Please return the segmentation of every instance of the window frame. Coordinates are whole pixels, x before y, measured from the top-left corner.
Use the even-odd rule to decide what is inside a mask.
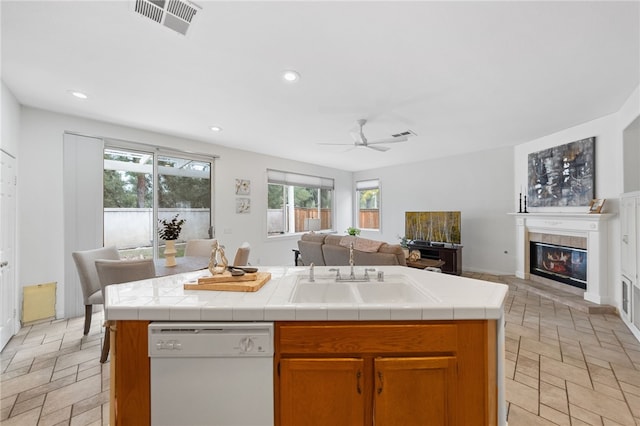
[[[368,179],[357,181],[355,183],[355,191],[354,202],[355,206],[354,213],[354,219],[355,227],[362,230],[371,231],[381,231],[382,217],[382,200],[381,193],[382,195],[380,180],[379,178],[374,178],[372,179]],[[378,215],[378,228],[367,228],[362,226],[361,221],[360,206],[361,192],[375,189],[378,190],[376,200]]]
[[[208,233],[210,238],[215,238],[215,160],[220,157],[216,155],[204,154],[165,148],[147,144],[113,139],[103,138],[103,159],[104,153],[108,150],[120,150],[127,151],[144,155],[150,155],[152,159],[152,208],[153,223],[157,224],[160,211],[158,196],[159,184],[159,175],[162,167],[158,163],[160,158],[164,157],[173,158],[177,158],[210,163],[210,170],[209,174],[210,186],[210,209],[209,214],[210,220]],[[157,232],[153,232],[153,237],[151,247],[154,260],[158,258],[160,241]],[[104,205],[102,214],[104,215]]]
[[[295,231],[295,188],[313,189],[317,191],[317,205],[316,208],[320,218],[323,207],[322,196],[323,190],[329,190],[331,195],[330,207],[330,227],[313,231],[315,232],[328,233],[335,232],[335,179],[326,177],[272,169],[266,169],[266,192],[267,196],[266,205],[266,221],[265,232],[268,239],[299,235],[310,231],[307,230]],[[269,229],[270,225],[269,214],[270,210],[269,205],[269,189],[271,185],[283,185],[283,205],[282,210],[284,211],[282,221],[284,228],[283,232],[275,232],[271,233]],[[290,231],[293,227],[294,231]]]

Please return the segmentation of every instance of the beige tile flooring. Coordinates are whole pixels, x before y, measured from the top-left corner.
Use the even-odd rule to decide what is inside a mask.
[[[506,326],[505,376],[509,426],[543,425],[604,426],[640,424],[640,345],[616,314],[586,313],[578,305],[566,304],[559,292],[550,292],[547,298],[517,279],[478,274],[466,274],[474,278],[508,283],[510,290],[505,304]],[[102,333],[101,328],[102,312],[94,314],[90,335],[82,336],[83,318],[59,320],[23,327],[0,354],[0,422],[4,425],[108,425],[109,364],[99,364]]]

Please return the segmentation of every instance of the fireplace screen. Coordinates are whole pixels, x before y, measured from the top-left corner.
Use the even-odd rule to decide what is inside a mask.
[[[530,273],[577,287],[586,289],[587,269],[587,250],[536,242],[530,242]]]

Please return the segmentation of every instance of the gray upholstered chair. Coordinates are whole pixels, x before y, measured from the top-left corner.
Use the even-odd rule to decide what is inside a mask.
[[[72,252],[72,256],[74,260],[79,277],[82,290],[85,308],[84,335],[88,335],[90,328],[92,315],[93,305],[103,304],[104,301],[99,278],[96,271],[95,262],[98,259],[103,259],[118,260],[120,256],[115,246],[96,249]]]
[[[100,281],[103,298],[105,288],[109,285],[141,280],[155,277],[155,265],[153,259],[138,259],[134,260],[95,260],[95,268]],[[100,362],[104,363],[107,359],[110,347],[110,338],[108,332],[106,332]]]
[[[187,240],[184,255],[187,256],[195,256],[210,257],[216,239],[190,239],[192,240]]]
[[[234,258],[233,266],[243,266],[250,265],[248,261],[250,252],[250,245],[248,242],[244,242],[238,249]]]

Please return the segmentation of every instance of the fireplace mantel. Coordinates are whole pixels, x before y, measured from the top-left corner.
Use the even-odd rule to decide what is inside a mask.
[[[608,292],[608,261],[607,257],[608,231],[607,221],[616,215],[611,214],[561,213],[533,212],[535,213],[510,213],[516,220],[516,276],[523,279],[529,279],[529,233],[541,233],[582,237],[587,238],[587,288],[584,294],[584,299],[594,303],[603,304],[611,303],[612,299]]]

